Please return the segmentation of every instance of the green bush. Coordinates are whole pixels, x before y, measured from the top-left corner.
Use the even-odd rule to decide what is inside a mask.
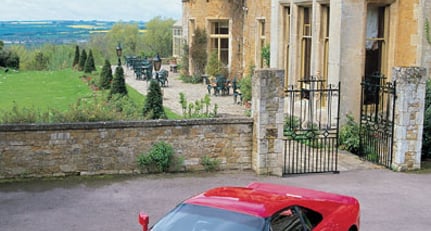
[[[339,145],[340,149],[346,150],[352,153],[358,154],[359,153],[360,143],[360,127],[358,123],[354,121],[354,120],[353,116],[349,115],[347,115],[347,123],[343,126],[341,128],[339,134]]]
[[[149,89],[143,110],[143,116],[148,119],[167,119],[166,114],[163,107],[163,96],[161,92],[161,88],[158,82],[154,80],[153,79],[150,83]]]
[[[137,159],[138,166],[143,169],[145,169],[149,172],[169,172],[170,167],[173,163],[174,158],[174,151],[171,145],[170,145],[162,141],[153,145],[150,151],[147,153],[140,154]]]
[[[214,171],[218,170],[221,162],[219,159],[208,157],[210,156],[205,155],[200,158],[200,164],[204,167],[205,171]]]
[[[269,67],[270,63],[270,45],[268,44],[264,46],[261,49],[261,56],[263,60],[265,65],[267,66],[265,67]]]
[[[239,81],[241,93],[242,95],[242,100],[245,102],[250,101],[252,98],[252,75],[253,77],[254,69],[255,68],[252,64],[252,66],[249,66],[248,74],[245,76]]]
[[[190,83],[195,84],[202,83],[202,77],[197,75],[193,75],[193,76],[181,74],[180,77],[181,80],[185,83]]]
[[[102,89],[110,89],[113,78],[111,66],[110,62],[106,59],[103,67],[102,68],[100,75],[99,83],[98,86]]]
[[[116,94],[118,94],[122,96],[127,96],[128,92],[127,91],[126,85],[124,77],[124,71],[122,67],[121,66],[117,66],[115,70],[115,72],[111,87],[110,91],[110,95],[112,96]]]
[[[85,63],[87,59],[87,54],[84,48],[81,52],[80,59],[79,57],[78,69],[79,71],[83,71],[85,66]]]

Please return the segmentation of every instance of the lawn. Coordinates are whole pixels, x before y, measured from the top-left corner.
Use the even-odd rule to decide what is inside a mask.
[[[21,108],[35,109],[39,111],[44,112],[53,109],[60,111],[66,111],[81,98],[91,98],[94,94],[88,83],[82,79],[83,73],[71,70],[71,69],[57,71],[23,71],[16,72],[12,71],[6,72],[0,72],[0,111],[10,111],[15,105]],[[144,105],[145,97],[134,89],[128,86],[128,96],[138,105]],[[166,108],[168,118],[176,119],[180,117]],[[93,80],[97,83],[99,74],[98,72],[91,75]],[[103,93],[100,90],[97,94]]]
[[[69,106],[75,103],[79,98],[88,97],[93,94],[91,89],[79,77],[82,73],[73,71],[69,69],[70,70],[52,71],[32,71],[16,72],[10,71],[6,73],[0,71],[0,108],[3,110],[11,110],[15,103],[19,108],[32,108],[44,111],[48,109],[54,109],[62,111],[67,110]]]

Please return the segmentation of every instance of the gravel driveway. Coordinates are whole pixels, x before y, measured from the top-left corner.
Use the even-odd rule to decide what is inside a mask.
[[[361,202],[361,230],[376,231],[402,230],[417,231],[429,230],[431,223],[431,198],[429,194],[431,190],[431,175],[421,175],[401,173],[396,173],[386,169],[359,170],[343,171],[339,174],[327,174],[305,175],[283,178],[271,176],[257,176],[251,172],[234,172],[182,174],[170,175],[170,174],[99,179],[89,178],[72,178],[62,181],[35,181],[26,183],[0,184],[0,230],[13,231],[34,230],[32,231],[77,230],[96,231],[141,230],[136,217],[139,211],[144,210],[150,215],[150,223],[154,222],[181,201],[190,196],[212,187],[224,185],[245,185],[253,181],[261,181],[299,186],[355,196]]]

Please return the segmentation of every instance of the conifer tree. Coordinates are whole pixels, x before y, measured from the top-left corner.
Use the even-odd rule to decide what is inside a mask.
[[[92,53],[92,51],[90,50],[84,66],[84,72],[87,73],[92,73],[90,72],[95,71],[95,67],[94,60]]]
[[[111,87],[111,83],[113,79],[112,71],[110,62],[106,58],[105,63],[100,74],[100,78],[99,87],[102,89],[108,89]]]
[[[77,44],[75,48],[75,53],[73,63],[72,68],[76,69],[78,64],[79,64],[80,53],[79,52],[79,47]]]
[[[145,118],[150,119],[163,119],[167,118],[163,107],[163,96],[161,92],[161,88],[157,81],[153,80],[152,80],[149,87],[149,91],[146,98],[143,110],[143,114]]]
[[[79,71],[83,71],[84,67],[85,67],[85,63],[87,59],[87,54],[85,50],[86,49],[83,49],[80,56],[78,68]]]
[[[115,74],[113,79],[110,93],[110,97],[112,97],[112,95],[117,94],[124,96],[126,96],[128,92],[127,91],[127,90],[124,77],[124,71],[122,67],[121,66],[117,66],[115,70]]]
[[[90,54],[89,55],[91,58],[91,64],[90,62],[91,66],[91,70],[93,71],[96,71],[96,68],[94,59],[93,55],[92,50],[90,50]]]

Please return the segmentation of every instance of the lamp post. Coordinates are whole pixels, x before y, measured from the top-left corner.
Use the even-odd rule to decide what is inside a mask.
[[[118,59],[118,66],[121,66],[121,60],[122,52],[122,48],[120,42],[118,42],[118,44],[116,48],[116,52]]]
[[[155,72],[157,81],[159,79],[158,72],[160,71],[161,67],[162,60],[161,59],[158,53],[156,56],[156,57],[153,58],[153,65]]]

